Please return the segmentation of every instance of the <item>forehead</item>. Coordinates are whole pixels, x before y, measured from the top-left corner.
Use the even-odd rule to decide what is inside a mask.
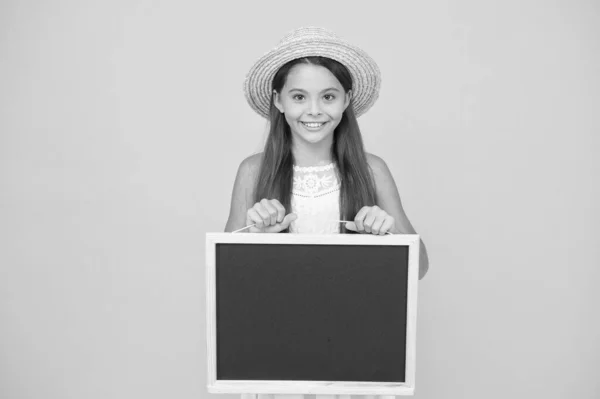
[[[340,90],[344,90],[338,79],[326,68],[322,66],[309,64],[298,64],[291,68],[288,74],[284,88],[288,90],[293,89],[302,89],[308,91],[319,91],[327,88],[334,87]]]

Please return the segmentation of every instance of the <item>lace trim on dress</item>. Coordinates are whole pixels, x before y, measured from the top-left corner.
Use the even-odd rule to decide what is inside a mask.
[[[335,192],[340,190],[340,186],[338,184],[338,186],[331,190],[326,192],[320,193],[317,195],[306,195],[306,194],[295,191],[293,191],[293,194],[300,197],[309,198],[318,198]]]
[[[307,197],[318,197],[335,191],[340,188],[340,184],[337,178],[337,174],[332,170],[335,165],[331,164],[330,165],[318,167],[305,167],[308,171],[312,168],[312,171],[307,172],[295,171],[293,178],[293,193],[300,196]],[[321,170],[314,170],[316,169],[323,169]]]
[[[322,166],[316,166],[302,167],[295,165],[293,167],[294,171],[297,172],[301,172],[305,173],[312,172],[322,172],[330,170],[334,168],[334,163],[330,163],[330,164]]]

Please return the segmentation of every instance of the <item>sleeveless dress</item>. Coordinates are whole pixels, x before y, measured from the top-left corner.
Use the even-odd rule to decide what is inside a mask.
[[[339,198],[340,190],[340,183],[337,169],[333,162],[324,166],[318,166],[304,167],[294,166],[293,175],[293,184],[291,204],[291,211],[297,215],[297,219],[290,224],[289,232],[301,234],[336,234],[340,232]]]

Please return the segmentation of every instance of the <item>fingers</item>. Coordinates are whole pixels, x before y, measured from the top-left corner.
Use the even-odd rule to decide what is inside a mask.
[[[286,217],[285,213],[285,209],[279,201],[275,199],[262,199],[261,201],[254,204],[254,206],[247,211],[247,224],[256,224],[252,229],[251,227],[251,232],[279,232],[287,228],[291,222],[298,217],[294,214],[289,214],[285,226],[283,223]]]
[[[259,211],[264,219],[266,226],[275,225],[278,221],[278,211],[276,207],[272,204],[272,200],[262,199],[259,204]],[[262,214],[260,211],[262,209]],[[265,217],[266,214],[266,219]]]
[[[372,233],[372,229],[374,221],[375,221],[376,215],[371,209],[367,214],[365,218],[363,223],[365,232],[368,233]]]
[[[293,213],[289,213],[291,214],[286,215],[280,225],[280,231],[282,231],[288,228],[292,221],[296,220],[297,219],[297,215]]]
[[[389,232],[392,228],[394,226],[395,222],[394,218],[392,216],[388,216],[390,217],[386,218],[380,230],[380,234],[383,235],[384,235]]]
[[[265,227],[265,228],[261,230],[261,232],[266,233],[278,233],[288,228],[292,221],[296,220],[297,216],[298,215],[294,214],[290,213],[290,214],[286,215],[281,223],[278,223],[272,226]]]
[[[264,219],[263,218],[259,212],[253,207],[254,208],[250,208],[247,212],[247,224],[255,224],[255,227],[259,229],[265,227]]]
[[[278,223],[281,223],[284,219],[286,212],[284,207],[278,200],[274,199],[272,201],[272,205],[276,208],[277,212],[277,217],[276,219]]]
[[[352,230],[362,233],[366,233],[378,235],[385,235],[394,225],[394,218],[376,205],[371,207],[365,206],[359,210],[354,220],[356,230]],[[349,231],[353,229],[348,225],[351,223],[346,223],[346,227]]]
[[[355,227],[356,225],[356,229],[355,231],[359,232],[363,232],[365,231],[364,226],[364,220],[370,208],[365,206],[366,207],[361,208],[357,214],[354,219]]]
[[[355,222],[346,222],[345,225],[346,229],[352,231],[358,231],[357,227]]]
[[[376,234],[377,235],[382,234],[381,229],[385,220],[386,220],[387,214],[381,213],[375,217],[371,227],[371,230],[372,234]]]

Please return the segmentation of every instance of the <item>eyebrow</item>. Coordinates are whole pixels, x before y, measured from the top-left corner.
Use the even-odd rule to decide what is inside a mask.
[[[321,91],[321,93],[329,91],[334,91],[339,92],[341,91],[334,87],[330,87],[330,88],[325,89]],[[296,91],[304,93],[307,93],[307,91],[303,89],[297,88],[292,88],[288,90],[290,91],[288,92]]]

